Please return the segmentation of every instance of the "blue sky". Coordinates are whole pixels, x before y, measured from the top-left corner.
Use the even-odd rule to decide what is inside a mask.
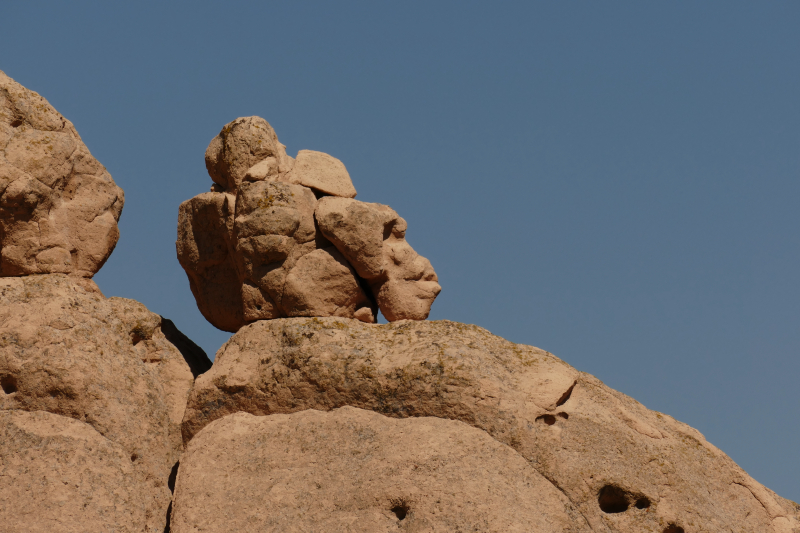
[[[800,4],[791,2],[615,3],[581,2],[373,2],[194,2],[15,2],[4,4],[0,18],[0,70],[45,97],[75,125],[88,146],[127,194],[118,247],[96,280],[106,295],[133,298],[170,319],[212,355],[227,338],[200,317],[174,252],[179,202],[209,189],[202,153],[224,124],[238,116],[259,115],[269,120],[292,155],[304,148],[328,152],[346,163],[361,200],[389,204],[409,222],[408,242],[433,262],[443,289],[430,318],[474,323],[511,340],[544,348],[648,406],[695,426],[759,481],[786,497],[800,501],[800,404],[797,381],[800,374],[800,209]]]

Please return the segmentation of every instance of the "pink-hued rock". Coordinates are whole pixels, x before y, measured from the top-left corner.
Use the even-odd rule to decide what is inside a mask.
[[[138,533],[146,531],[147,517],[151,488],[136,472],[129,453],[118,444],[106,438],[87,423],[46,412],[0,411],[0,521],[0,529],[5,533],[82,533],[88,531]],[[155,526],[148,531],[157,531]]]
[[[364,290],[355,272],[333,246],[317,232],[314,217],[317,200],[311,189],[297,184],[272,181],[244,182],[240,184],[236,196],[217,192],[204,193],[180,205],[178,246],[178,257],[190,280],[190,286],[202,313],[215,327],[232,332],[251,321],[296,316],[338,316],[352,318],[357,312],[362,320],[373,320],[377,313],[372,299]]]
[[[357,194],[350,177],[343,163],[339,160],[325,153],[308,150],[300,150],[296,158],[294,167],[286,175],[279,178],[280,180],[299,184],[311,188],[324,194],[336,197],[354,198]]]
[[[206,167],[212,180],[226,192],[234,194],[252,167],[261,164],[248,179],[256,180],[267,179],[272,175],[289,171],[294,163],[293,159],[286,155],[285,148],[278,140],[276,133],[265,119],[258,117],[243,117],[226,124],[221,131],[210,143],[205,154]]]
[[[235,249],[231,243],[235,205],[235,197],[224,193],[208,192],[199,195],[182,203],[179,209],[177,252],[178,258],[189,279],[190,288],[200,311],[211,324],[224,331],[235,331],[244,323],[241,285],[234,261]]]
[[[320,199],[315,211],[316,220],[323,235],[334,244],[353,266],[358,274],[368,282],[383,315],[390,321],[406,319],[424,320],[428,317],[432,303],[441,290],[437,277],[429,261],[415,252],[405,239],[407,224],[393,209],[381,204],[367,203],[345,198],[325,197]]]
[[[592,531],[568,499],[515,451],[491,438],[488,434],[461,422],[432,418],[394,419],[372,412],[346,407],[329,412],[309,410],[289,415],[258,417],[244,413],[232,414],[209,425],[189,445],[179,467],[171,525],[171,533],[251,531],[342,531],[372,533],[395,531],[579,533]]]
[[[479,429],[510,448],[568,498],[583,518],[574,521],[576,528],[585,519],[593,532],[638,533],[714,532],[795,533],[800,527],[800,507],[762,486],[693,428],[647,408],[541,349],[510,343],[478,327],[446,321],[404,321],[384,325],[364,324],[354,320],[328,318],[294,319],[255,322],[240,330],[219,350],[213,368],[198,378],[190,396],[183,424],[184,439],[202,439],[211,422],[238,412],[269,416],[311,410],[327,411],[347,406],[370,410],[395,418],[428,417],[455,420]],[[292,454],[293,441],[269,449],[275,453]],[[346,489],[341,498],[360,497],[360,488]],[[248,452],[225,460],[247,464]],[[327,459],[317,463],[322,471],[331,465]],[[291,492],[284,492],[286,501],[294,502]],[[407,443],[410,451],[423,444]]]
[[[149,311],[141,303],[121,298],[105,298],[92,280],[61,274],[0,278],[0,413],[12,411],[43,411],[82,421],[123,452],[133,472],[122,471],[129,480],[120,490],[134,490],[143,509],[144,522],[139,523],[137,531],[162,531],[171,495],[168,485],[170,474],[183,449],[180,427],[188,395],[196,374],[210,368],[210,363],[202,352],[179,332],[171,322]],[[98,499],[103,489],[119,483],[114,465],[107,481],[98,485]],[[0,509],[12,504],[0,490]],[[45,470],[56,465],[43,464],[36,467]]]
[[[113,250],[119,237],[117,224],[124,202],[123,191],[114,182],[107,170],[89,152],[71,122],[64,118],[40,95],[25,88],[0,71],[0,276],[18,276],[34,274],[67,273],[90,278],[101,268]]]

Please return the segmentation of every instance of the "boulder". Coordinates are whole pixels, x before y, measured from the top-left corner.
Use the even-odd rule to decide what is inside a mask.
[[[325,197],[319,201],[315,211],[316,220],[323,235],[332,242],[353,266],[358,274],[368,282],[382,314],[390,321],[406,319],[424,320],[428,317],[432,303],[441,290],[437,277],[429,261],[415,252],[405,239],[407,224],[396,212],[386,205],[362,202],[347,198]]]
[[[149,311],[141,303],[121,298],[105,298],[92,280],[59,274],[0,279],[0,413],[42,411],[76,420],[98,434],[126,457],[125,469],[118,471],[112,464],[108,482],[104,481],[97,487],[113,486],[120,471],[130,480],[124,490],[134,490],[143,509],[144,522],[138,522],[138,530],[162,531],[171,497],[168,480],[183,449],[180,428],[189,392],[197,373],[211,366],[205,354],[177,330],[172,323]],[[9,505],[5,495],[1,507]],[[36,467],[46,470],[47,463]]]
[[[71,122],[58,113],[44,98],[20,85],[0,71],[0,276],[18,276],[36,274],[67,273],[90,278],[101,268],[113,250],[119,237],[117,224],[124,202],[123,191],[114,182],[107,170],[91,154]]]
[[[188,446],[178,472],[171,526],[171,533],[250,531],[342,531],[372,533],[391,531],[454,531],[563,533],[592,531],[568,499],[519,455],[484,432],[458,421],[433,418],[394,419],[369,411],[346,407],[329,412],[309,410],[293,414],[258,417],[244,413],[233,414],[211,423]]]
[[[3,533],[80,533],[88,531],[106,531],[139,533],[144,530],[151,488],[136,473],[131,457],[123,447],[106,438],[88,424],[66,417],[46,412],[0,411],[0,522]]]
[[[322,194],[337,197],[354,198],[357,194],[350,177],[343,163],[339,160],[325,153],[308,150],[299,150],[294,166],[285,176],[280,176],[279,180],[296,183],[315,190]]]
[[[221,131],[210,143],[205,154],[206,167],[211,178],[223,191],[234,194],[252,167],[259,165],[247,179],[258,180],[267,179],[290,170],[294,163],[293,159],[286,155],[285,146],[280,143],[274,130],[267,121],[259,117],[243,117],[226,124]]]
[[[478,327],[446,321],[404,321],[383,325],[333,318],[293,319],[254,322],[238,331],[219,351],[212,369],[197,379],[186,409],[182,432],[187,443],[212,421],[240,411],[256,415],[290,414],[310,409],[325,411],[350,406],[396,418],[433,417],[458,421],[481,430],[518,453],[535,470],[559,489],[585,519],[593,532],[635,532],[726,531],[789,533],[797,530],[799,507],[762,486],[694,429],[664,414],[655,412],[540,349],[508,342]]]
[[[258,320],[297,316],[338,316],[373,321],[378,313],[373,300],[362,287],[362,282],[341,254],[317,231],[314,216],[317,199],[309,188],[296,184],[272,181],[244,182],[240,184],[236,195],[214,192],[203,193],[181,204],[177,248],[179,261],[187,273],[198,307],[209,322],[222,330],[234,332],[247,323]]]

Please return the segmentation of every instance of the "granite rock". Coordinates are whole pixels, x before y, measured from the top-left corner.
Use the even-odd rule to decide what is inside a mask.
[[[113,250],[119,237],[118,223],[124,202],[123,191],[116,185],[105,167],[92,156],[72,124],[60,114],[40,95],[25,88],[0,71],[0,276],[16,276],[53,273],[67,273],[90,278],[101,268]]]
[[[403,321],[380,325],[336,318],[292,319],[255,322],[241,329],[219,350],[213,369],[198,378],[190,396],[182,428],[186,443],[212,421],[237,412],[264,415],[294,413],[310,409],[328,411],[349,405],[396,418],[433,417],[458,421],[484,431],[497,441],[515,450],[528,464],[562,492],[595,532],[740,532],[796,533],[799,508],[758,483],[696,430],[611,389],[592,376],[578,371],[546,351],[497,338],[482,328],[446,321]]]

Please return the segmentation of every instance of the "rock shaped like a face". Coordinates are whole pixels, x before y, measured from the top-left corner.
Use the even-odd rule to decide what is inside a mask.
[[[9,276],[52,273],[69,273],[89,278],[100,269],[113,250],[119,237],[117,224],[124,202],[123,192],[114,182],[107,170],[91,155],[72,124],[62,116],[40,95],[23,87],[0,71],[0,276]]]
[[[318,203],[315,214],[320,229],[324,236],[334,244],[353,266],[361,277],[368,281],[382,313],[390,321],[405,319],[423,320],[428,317],[432,303],[441,290],[437,277],[429,261],[415,252],[405,239],[407,224],[397,213],[386,205],[367,203],[345,198],[323,197]]]
[[[340,531],[371,533],[390,531],[445,531],[575,533],[591,531],[567,498],[512,449],[493,440],[488,434],[460,422],[432,418],[394,419],[368,411],[346,407],[327,413],[311,410],[293,414],[259,417],[239,412],[212,423],[192,442],[182,459],[177,479],[171,527],[173,533],[249,531]]]

